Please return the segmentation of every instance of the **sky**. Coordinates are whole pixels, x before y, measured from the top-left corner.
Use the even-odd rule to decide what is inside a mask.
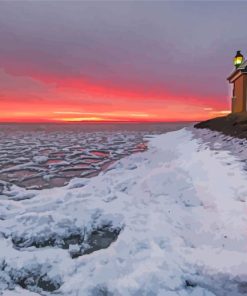
[[[2,1],[0,3],[0,122],[85,121],[120,121],[191,121],[204,119],[226,114],[230,109],[230,87],[226,79],[233,70],[233,58],[237,49],[247,56],[247,39],[246,20],[247,2],[241,1],[111,1],[21,1]]]

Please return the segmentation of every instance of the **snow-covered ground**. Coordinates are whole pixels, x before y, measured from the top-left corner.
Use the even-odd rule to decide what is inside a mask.
[[[182,296],[242,295],[247,293],[247,175],[244,169],[244,163],[222,146],[224,142],[219,134],[207,131],[201,132],[186,129],[149,138],[149,151],[134,154],[116,162],[105,172],[91,179],[73,179],[66,187],[39,191],[14,188],[16,194],[7,196],[0,201],[0,290],[4,296],[29,295],[65,295],[78,296],[97,295],[173,296],[177,295]],[[205,141],[213,135],[219,136],[219,142],[215,141]]]

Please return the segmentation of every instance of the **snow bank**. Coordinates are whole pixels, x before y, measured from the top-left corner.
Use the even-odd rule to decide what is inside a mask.
[[[184,296],[241,295],[247,293],[247,211],[246,206],[247,190],[245,186],[247,179],[242,163],[226,151],[210,149],[210,146],[195,138],[191,131],[185,129],[151,138],[148,151],[132,155],[113,164],[106,172],[86,181],[82,179],[72,180],[68,186],[49,190],[21,192],[22,195],[31,194],[30,198],[13,200],[10,195],[0,201],[0,289],[4,296],[29,295],[49,295],[55,291],[56,295],[135,295]]]

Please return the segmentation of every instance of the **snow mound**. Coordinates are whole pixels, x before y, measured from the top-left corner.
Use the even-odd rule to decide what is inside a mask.
[[[27,295],[62,295],[83,296],[114,295],[127,296],[142,295],[175,296],[225,296],[239,296],[247,293],[247,261],[246,252],[247,240],[246,236],[247,222],[246,212],[247,178],[242,162],[226,150],[222,151],[216,144],[217,151],[199,138],[195,138],[192,131],[185,129],[150,138],[149,151],[129,156],[111,165],[106,172],[84,182],[78,178],[62,188],[46,189],[40,191],[30,190],[33,196],[25,199],[8,196],[0,201],[0,291],[4,296]],[[25,190],[17,187],[15,196],[25,196]]]

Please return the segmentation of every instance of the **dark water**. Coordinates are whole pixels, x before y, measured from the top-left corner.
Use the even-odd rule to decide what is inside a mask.
[[[74,177],[90,177],[96,175],[115,160],[132,153],[143,151],[147,150],[147,141],[143,138],[147,135],[159,134],[179,129],[190,124],[187,123],[86,123],[71,124],[0,124],[0,195],[5,184],[14,184],[29,189],[39,189],[57,187],[65,185]]]

